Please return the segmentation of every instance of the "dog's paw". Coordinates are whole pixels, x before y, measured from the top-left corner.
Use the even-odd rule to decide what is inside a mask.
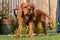
[[[29,38],[33,37],[33,34],[28,34],[28,38]]]
[[[15,38],[19,38],[21,36],[19,35],[14,35],[11,37]]]

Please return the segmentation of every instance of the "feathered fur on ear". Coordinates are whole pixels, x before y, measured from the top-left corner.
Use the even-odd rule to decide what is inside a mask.
[[[20,7],[21,8],[22,8],[24,3],[22,3]]]
[[[23,15],[23,10],[22,12],[23,7],[22,9],[24,3],[23,2],[19,8],[18,7],[18,12],[17,17],[18,19],[22,17]]]
[[[35,10],[35,6],[32,2],[31,4]]]
[[[22,17],[22,8],[24,3],[23,2],[19,8],[18,7],[18,12],[17,17],[18,19]]]
[[[20,19],[22,16],[22,8],[20,8],[22,7],[18,8],[17,18]]]

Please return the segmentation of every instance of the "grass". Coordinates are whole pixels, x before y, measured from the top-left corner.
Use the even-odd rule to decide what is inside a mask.
[[[0,40],[60,40],[60,34],[54,33],[48,33],[48,35],[46,36],[40,35],[36,36],[31,37],[33,38],[29,38],[25,35],[26,36],[22,36],[19,38],[14,38],[10,36],[4,35],[0,35]]]

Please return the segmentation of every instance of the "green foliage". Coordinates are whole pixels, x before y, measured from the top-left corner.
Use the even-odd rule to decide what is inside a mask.
[[[6,16],[2,13],[1,12],[0,17]]]
[[[14,35],[17,31],[18,25],[18,21],[16,20],[15,19],[12,26],[13,28],[13,30],[12,31]]]
[[[26,25],[24,28],[23,26],[22,33],[23,34],[27,34],[29,29],[28,25],[27,27]],[[18,28],[16,27],[13,32],[15,34],[16,33]]]
[[[9,17],[9,9],[8,5],[9,7],[8,3],[4,5],[6,6],[5,7],[3,6],[1,11],[0,9],[0,17],[2,17],[2,19],[8,19]]]
[[[17,31],[18,27],[18,21],[16,19],[13,24],[13,31],[12,31],[14,35]],[[30,28],[26,25],[27,26],[23,27],[22,32],[22,34],[27,34],[29,29]]]
[[[56,28],[56,17],[53,21],[53,28],[57,29]]]
[[[41,33],[43,28],[42,25],[42,23],[40,21],[37,26],[39,29],[40,34]]]
[[[22,32],[22,34],[27,34],[29,31],[29,26],[26,25],[23,29]]]

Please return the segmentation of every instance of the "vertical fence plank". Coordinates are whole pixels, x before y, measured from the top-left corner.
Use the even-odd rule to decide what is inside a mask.
[[[53,25],[54,23],[53,27],[54,26],[53,28],[57,27],[56,26],[56,13],[57,9],[56,11],[57,7],[57,0],[50,0],[50,15],[53,19]]]

